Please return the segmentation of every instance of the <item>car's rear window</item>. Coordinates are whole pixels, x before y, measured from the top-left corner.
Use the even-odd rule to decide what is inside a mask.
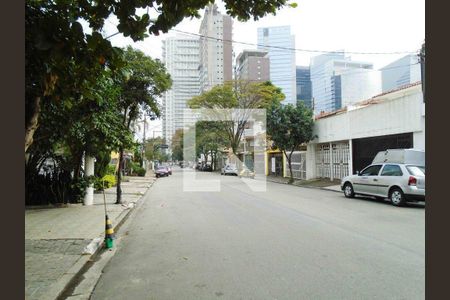
[[[425,176],[425,167],[423,166],[406,166],[407,169],[410,174],[416,176]]]

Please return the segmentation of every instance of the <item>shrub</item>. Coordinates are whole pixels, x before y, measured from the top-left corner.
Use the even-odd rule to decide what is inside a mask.
[[[94,187],[95,189],[100,191],[103,190],[103,186],[106,189],[116,185],[116,179],[114,175],[108,174],[101,178],[96,178],[95,182],[94,183]]]
[[[116,165],[109,164],[107,169],[107,173],[105,174],[109,175],[107,174],[111,175],[115,175],[116,171]]]
[[[139,165],[138,163],[130,162],[129,167],[130,165],[131,172],[130,176],[141,176],[141,177],[145,176],[146,170]]]
[[[146,173],[146,170],[144,168],[140,167],[139,167],[136,172],[137,175],[141,177],[144,177]]]

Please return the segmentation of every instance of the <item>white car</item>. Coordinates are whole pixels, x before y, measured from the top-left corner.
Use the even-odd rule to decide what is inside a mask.
[[[419,165],[396,163],[388,162],[386,163],[376,163],[368,166],[356,175],[352,175],[345,177],[341,180],[341,189],[343,190],[345,197],[352,198],[356,195],[363,195],[374,196],[378,199],[382,199],[389,198],[392,204],[396,206],[401,206],[410,201],[425,201],[425,166]]]
[[[227,165],[221,169],[221,175],[229,175],[229,174],[238,176],[238,169],[233,165]]]

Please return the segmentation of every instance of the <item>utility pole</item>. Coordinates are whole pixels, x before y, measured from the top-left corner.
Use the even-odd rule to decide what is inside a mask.
[[[146,133],[146,116],[144,113],[144,127],[143,134],[142,151],[142,155],[141,153],[142,161],[142,166],[145,170],[147,167],[145,161],[145,151]]]
[[[421,49],[419,54],[419,58],[421,69],[421,80],[423,96],[423,100],[425,103],[425,42],[424,42]]]

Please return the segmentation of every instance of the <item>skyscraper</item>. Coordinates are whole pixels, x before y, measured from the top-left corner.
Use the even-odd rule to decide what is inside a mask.
[[[260,81],[266,81],[270,80],[270,61],[268,57],[268,52],[261,50],[245,50],[239,54],[236,60],[236,76],[238,80],[247,80],[255,82]]]
[[[267,51],[270,62],[270,79],[273,84],[281,88],[286,97],[283,103],[286,104],[290,103],[295,104],[297,99],[296,92],[296,70],[295,47],[295,36],[290,34],[290,26],[281,26],[277,27],[272,27],[258,28],[257,32],[258,38],[257,36],[258,49]]]
[[[301,66],[297,66],[296,69],[296,83],[297,101],[302,101],[307,107],[312,108],[312,86],[311,82],[310,69],[309,67]]]
[[[199,60],[199,40],[196,38],[177,36],[175,37],[170,37],[163,41],[163,61],[168,72],[171,76],[172,80],[172,86],[170,90],[165,93],[163,98],[162,121],[162,126],[163,136],[170,147],[172,138],[176,130],[188,125],[183,123],[183,111],[187,106],[187,101],[193,97],[198,95],[199,87],[199,74],[198,70]],[[187,120],[189,124],[193,120]]]
[[[381,92],[381,76],[379,71],[373,70],[373,64],[366,62],[352,61],[350,57],[346,57],[344,52],[333,52],[313,57],[310,64],[312,88],[312,96],[314,100],[314,113],[329,112],[337,110],[351,103],[367,99]]]
[[[199,65],[200,87],[199,92],[201,93],[210,89],[216,85],[221,84],[225,81],[232,80],[232,21],[230,16],[220,14],[215,4],[211,4],[206,7],[204,16],[199,30],[200,36],[200,61]]]
[[[421,71],[420,66],[419,59],[417,55],[412,54],[403,57],[389,64],[381,69],[382,75],[382,88],[383,92],[385,92],[405,85],[416,82],[421,81]]]

